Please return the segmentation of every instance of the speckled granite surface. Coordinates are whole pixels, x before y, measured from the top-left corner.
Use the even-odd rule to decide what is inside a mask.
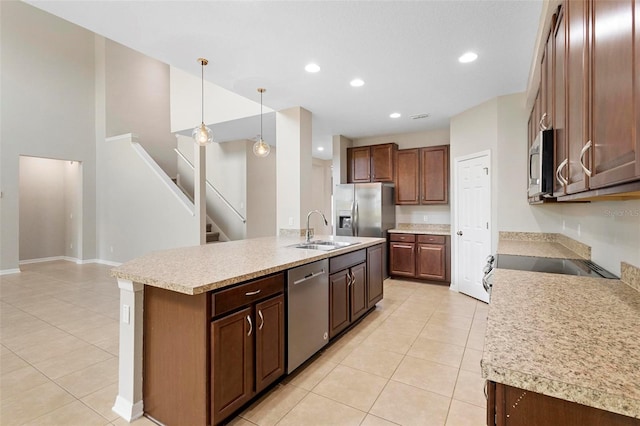
[[[403,223],[398,223],[397,227],[388,231],[390,233],[402,233],[417,234],[440,235],[450,235],[450,225],[446,224],[425,224]]]
[[[481,362],[483,377],[493,381],[633,417],[640,418],[640,293],[621,281],[500,269],[495,270],[483,357]]]
[[[640,292],[640,268],[636,267],[635,266],[625,262],[621,262],[621,280],[636,290]]]
[[[499,240],[498,253],[503,254],[524,255],[544,257],[578,258],[591,259],[591,247],[561,234],[550,233],[517,232],[499,231]]]
[[[153,252],[130,261],[112,270],[112,276],[178,292],[188,294],[198,294],[227,286],[315,261],[343,254],[387,241],[382,238],[338,237],[328,236],[317,236],[315,239],[358,242],[358,244],[328,252],[290,247],[294,244],[303,242],[305,238],[295,237],[268,237],[227,242]]]

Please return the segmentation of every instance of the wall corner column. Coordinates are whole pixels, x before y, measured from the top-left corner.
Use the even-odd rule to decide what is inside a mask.
[[[112,410],[129,423],[143,415],[142,373],[143,365],[143,284],[124,279],[118,279],[118,284],[120,291],[120,315],[119,338],[119,378],[118,393]]]

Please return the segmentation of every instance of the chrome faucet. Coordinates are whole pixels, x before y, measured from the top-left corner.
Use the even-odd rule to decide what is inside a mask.
[[[306,243],[310,242],[311,238],[311,233],[309,224],[309,220],[310,216],[314,213],[317,213],[321,215],[324,221],[325,226],[327,226],[328,222],[325,216],[321,211],[317,210],[313,210],[308,213],[307,217],[306,230]]]

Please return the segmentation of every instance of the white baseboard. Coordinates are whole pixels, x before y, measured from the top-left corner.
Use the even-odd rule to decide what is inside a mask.
[[[0,276],[5,275],[7,275],[19,273],[22,271],[18,268],[14,268],[16,269],[10,269],[0,270]]]
[[[19,265],[46,262],[60,260],[67,260],[71,259],[64,256],[52,256],[54,257],[49,257],[33,259],[23,260],[19,261]]]
[[[117,262],[99,259],[91,259],[87,260],[79,261],[83,264],[93,263],[116,267],[122,265],[122,262]]]
[[[63,260],[75,263],[80,265],[85,264],[91,264],[93,263],[116,267],[121,265],[123,263],[99,259],[88,259],[84,260],[73,257],[63,256],[53,256],[55,257],[50,257],[34,259],[31,259],[19,261],[19,265],[28,264],[39,263],[59,260]],[[7,270],[0,271],[0,275],[20,272],[20,269],[9,269]],[[5,271],[14,271],[12,272],[3,272]]]

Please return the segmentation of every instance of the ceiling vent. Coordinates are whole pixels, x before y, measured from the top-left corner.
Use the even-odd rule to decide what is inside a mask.
[[[417,120],[427,118],[429,117],[429,114],[427,113],[423,113],[425,114],[420,114],[410,115],[409,118],[413,120]]]

